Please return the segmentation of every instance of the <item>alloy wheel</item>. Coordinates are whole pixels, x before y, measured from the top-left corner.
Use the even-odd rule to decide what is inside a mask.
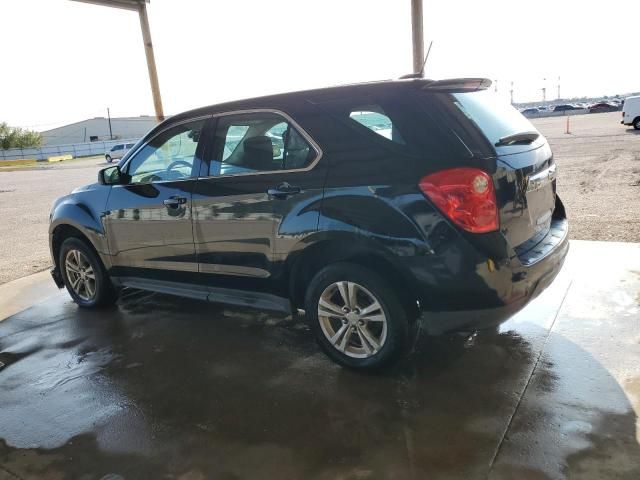
[[[65,270],[69,284],[77,296],[84,301],[90,301],[96,296],[96,280],[93,268],[85,255],[80,250],[72,249],[67,252],[65,259]]]
[[[387,335],[387,318],[382,305],[375,295],[364,287],[354,282],[346,281],[339,281],[331,284],[324,290],[319,299],[318,306],[318,318],[322,330],[329,343],[340,352],[350,357],[357,358],[367,358],[377,354],[384,345]]]

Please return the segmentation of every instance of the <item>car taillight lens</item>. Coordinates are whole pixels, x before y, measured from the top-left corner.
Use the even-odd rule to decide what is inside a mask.
[[[419,183],[420,190],[450,219],[456,224],[465,230],[474,233],[484,233],[497,230],[499,225],[497,204],[494,185],[491,177],[484,171],[474,168],[453,168],[434,173],[422,178]]]

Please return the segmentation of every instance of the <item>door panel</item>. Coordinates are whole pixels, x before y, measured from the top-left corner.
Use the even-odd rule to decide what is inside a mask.
[[[244,177],[219,177],[199,179],[193,197],[195,246],[201,272],[267,278],[270,274],[270,265],[273,248],[274,224],[271,201],[267,194],[264,179]]]
[[[193,237],[192,212],[192,197],[197,175],[200,170],[202,154],[207,137],[206,120],[199,119],[180,123],[160,131],[133,155],[122,168],[124,185],[113,185],[107,204],[105,223],[113,265],[117,270],[115,275],[151,276],[166,275],[166,271],[198,272]]]
[[[191,206],[191,196],[195,180],[173,182],[119,186],[113,186],[108,203],[108,211],[105,218],[110,250],[114,267],[121,267],[155,269],[165,269],[197,272],[193,240]],[[170,200],[180,200],[185,203],[175,203]],[[168,205],[163,204],[167,200]]]
[[[210,284],[257,290],[273,290],[274,259],[278,253],[285,251],[303,238],[305,233],[316,231],[325,172],[318,162],[320,155],[319,148],[299,131],[293,120],[279,112],[267,111],[226,115],[219,118],[206,177],[198,180],[193,194],[194,238],[200,273],[217,274],[205,276]]]

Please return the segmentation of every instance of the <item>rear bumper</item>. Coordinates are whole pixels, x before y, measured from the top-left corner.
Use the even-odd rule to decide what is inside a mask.
[[[552,230],[547,238],[534,249],[540,255],[535,259],[535,252],[529,252],[527,257],[513,259],[511,266],[504,266],[499,269],[507,269],[511,279],[511,288],[505,290],[499,295],[501,305],[487,308],[425,312],[420,318],[427,333],[435,335],[452,331],[467,330],[475,330],[492,327],[501,324],[523,308],[547,288],[553,281],[561,269],[569,249],[568,226],[567,219],[556,222],[556,228]]]

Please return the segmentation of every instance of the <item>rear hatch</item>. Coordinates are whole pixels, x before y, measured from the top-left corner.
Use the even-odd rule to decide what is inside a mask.
[[[510,244],[520,255],[526,253],[527,245],[536,246],[535,238],[543,239],[550,229],[556,201],[556,166],[547,141],[527,119],[508,103],[489,91],[484,90],[472,92],[452,93],[451,96],[456,107],[478,127],[496,152],[496,170],[493,175],[499,213],[500,230]]]

